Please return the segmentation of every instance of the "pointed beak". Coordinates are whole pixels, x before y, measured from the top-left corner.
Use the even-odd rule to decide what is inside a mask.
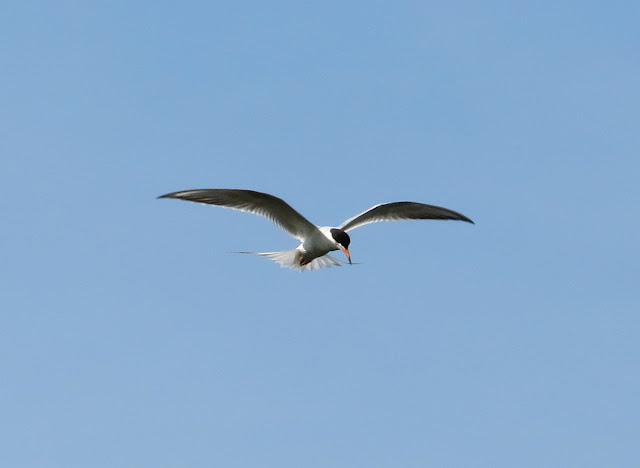
[[[344,253],[348,259],[349,260],[349,264],[353,264],[352,263],[349,250],[341,246],[340,247],[341,249]]]

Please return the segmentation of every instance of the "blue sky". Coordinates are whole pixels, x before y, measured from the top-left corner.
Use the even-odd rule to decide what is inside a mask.
[[[639,272],[640,74],[640,7],[634,2],[217,2],[7,2],[0,6],[2,231],[0,358],[0,462],[8,467],[224,467],[636,466],[640,463]],[[359,265],[298,274],[259,258],[228,254],[237,250],[285,250],[297,243],[264,219],[238,212],[155,197],[176,190],[206,187],[255,189],[281,196],[316,224],[336,224],[376,203],[406,199],[441,205],[471,216],[477,224],[433,221],[376,224],[353,231],[350,251]]]

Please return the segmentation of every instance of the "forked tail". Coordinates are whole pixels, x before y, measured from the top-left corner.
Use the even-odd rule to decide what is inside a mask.
[[[298,271],[310,271],[319,269],[324,267],[341,266],[342,262],[334,258],[327,254],[317,258],[307,264],[303,265],[300,264],[301,258],[301,252],[297,249],[292,249],[292,250],[273,252],[236,252],[236,253],[260,255],[269,259],[277,263],[282,267]]]

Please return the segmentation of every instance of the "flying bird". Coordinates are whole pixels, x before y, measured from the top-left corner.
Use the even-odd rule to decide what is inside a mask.
[[[383,221],[415,219],[457,220],[473,223],[468,217],[448,209],[432,205],[406,201],[378,204],[347,220],[337,227],[314,225],[282,199],[269,194],[250,190],[228,189],[198,189],[174,192],[159,196],[158,198],[172,198],[207,204],[215,205],[248,212],[266,217],[302,243],[295,249],[277,252],[240,252],[264,256],[276,262],[282,267],[300,271],[307,271],[335,265],[339,266],[344,263],[328,254],[332,251],[341,250],[352,264],[349,250],[350,240],[348,232],[363,225]]]

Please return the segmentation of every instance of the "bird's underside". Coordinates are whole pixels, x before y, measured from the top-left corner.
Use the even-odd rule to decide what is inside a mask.
[[[263,256],[277,263],[283,267],[298,271],[311,271],[325,267],[340,266],[345,263],[329,255],[331,251],[342,250],[351,263],[349,248],[350,239],[347,232],[367,224],[386,221],[416,219],[429,220],[456,220],[474,223],[471,219],[457,212],[438,206],[406,201],[378,204],[347,220],[337,227],[319,227],[310,222],[282,199],[268,194],[249,190],[227,189],[199,189],[168,193],[157,198],[172,198],[201,203],[221,206],[251,213],[266,217],[302,243],[295,249],[277,252],[238,252]]]

